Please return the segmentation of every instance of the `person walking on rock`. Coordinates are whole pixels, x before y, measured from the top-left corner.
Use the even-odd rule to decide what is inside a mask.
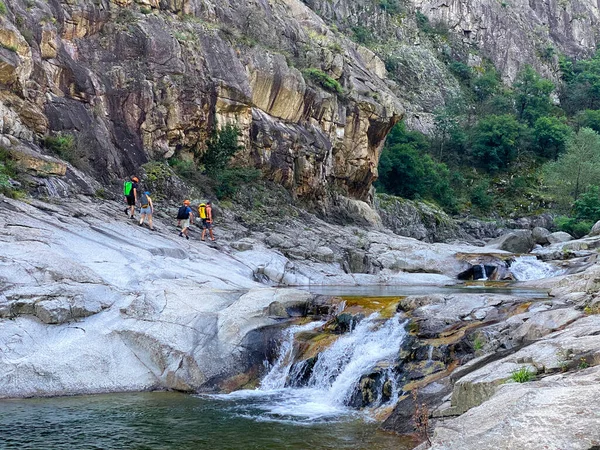
[[[193,224],[193,214],[192,210],[189,205],[190,205],[190,201],[186,199],[182,204],[184,205],[179,208],[177,217],[178,223],[178,227],[181,226],[181,230],[179,234],[180,238],[181,237],[185,236],[189,241],[188,230],[191,224]]]
[[[143,226],[146,217],[148,218],[148,222],[150,230],[154,231],[153,222],[152,215],[153,217],[153,206],[152,199],[150,196],[150,192],[146,191],[140,197],[140,205],[141,203],[140,212],[140,219],[139,226]]]
[[[137,192],[138,188],[139,179],[135,176],[131,176],[131,180],[124,183],[124,193],[126,202],[128,206],[125,209],[125,213],[130,217],[128,218],[134,219],[135,210],[135,206],[137,202],[138,196]]]
[[[202,230],[201,240],[205,242],[205,235],[207,230],[208,230],[211,240],[215,241],[212,228],[213,219],[212,216],[212,210],[211,201],[207,201],[205,204],[201,203],[198,208],[199,216],[201,218],[203,231]]]

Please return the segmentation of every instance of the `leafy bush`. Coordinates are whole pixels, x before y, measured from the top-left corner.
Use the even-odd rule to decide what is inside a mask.
[[[403,8],[399,1],[400,0],[380,0],[379,3],[379,7],[383,10],[390,14],[398,14],[402,12],[403,12]]]
[[[516,382],[521,383],[527,382],[532,380],[534,375],[536,375],[534,373],[530,371],[528,367],[521,367],[520,369],[516,370],[511,373],[511,379]]]
[[[82,149],[78,148],[75,137],[72,134],[60,132],[54,136],[46,136],[42,141],[44,146],[57,156],[79,168],[82,168],[83,163],[83,159],[85,155]]]
[[[380,159],[378,187],[388,193],[411,199],[424,198],[435,201],[447,208],[453,210],[456,204],[455,196],[450,184],[450,173],[445,164],[436,162],[427,154],[423,154],[430,146],[428,139],[422,133],[406,130],[405,123],[401,122],[393,128],[387,139]]]
[[[354,41],[362,45],[369,45],[373,40],[372,32],[367,28],[363,26],[356,26],[352,28],[353,36]]]
[[[516,157],[519,144],[519,140],[522,130],[521,126],[512,115],[490,115],[480,120],[473,131],[473,135],[472,154],[480,166],[491,172],[497,171],[500,169],[507,168]]]
[[[564,216],[559,216],[555,218],[555,224],[557,228],[561,231],[567,232],[571,235],[576,238],[580,238],[588,234],[595,222],[585,220],[581,220],[576,218],[571,218]]]
[[[220,174],[215,187],[216,196],[220,199],[231,199],[240,189],[244,185],[256,181],[260,178],[261,174],[260,170],[253,168],[245,168],[238,167],[234,168],[230,168],[223,170]]]
[[[6,15],[7,11],[7,9],[5,3],[2,1],[0,1],[0,15]]]
[[[453,61],[449,66],[450,70],[457,76],[460,81],[467,83],[471,80],[472,76],[472,69],[468,65],[463,63],[459,61]]]
[[[597,186],[591,186],[588,192],[583,193],[579,199],[574,202],[574,209],[577,219],[587,220],[595,222],[600,220],[600,188]]]
[[[310,68],[303,71],[303,75],[307,78],[313,81],[318,84],[325,89],[331,92],[339,94],[343,94],[344,90],[338,81],[332,78],[325,73],[318,69],[314,68]]]
[[[485,213],[489,212],[494,202],[493,196],[488,193],[489,188],[489,184],[486,180],[482,180],[481,182],[475,185],[471,192],[471,196],[470,196],[472,205],[481,211]]]
[[[225,168],[235,153],[242,148],[238,142],[240,132],[238,128],[232,125],[225,125],[222,129],[215,131],[209,140],[206,151],[201,157],[201,161],[208,176],[214,176]]]

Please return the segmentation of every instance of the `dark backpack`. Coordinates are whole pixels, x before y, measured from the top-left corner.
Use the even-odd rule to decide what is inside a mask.
[[[190,207],[183,205],[185,206],[181,206],[178,211],[177,218],[179,220],[185,220],[189,218],[189,212],[188,208]]]
[[[140,203],[142,208],[147,208],[149,205],[149,201],[147,196],[145,193],[141,195]]]

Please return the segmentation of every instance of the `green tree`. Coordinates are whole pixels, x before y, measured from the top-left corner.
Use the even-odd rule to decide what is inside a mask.
[[[237,127],[230,125],[226,125],[213,133],[208,143],[206,152],[201,156],[200,161],[204,166],[205,171],[209,176],[213,176],[226,168],[229,162],[236,152],[243,148],[239,145],[238,140],[240,133]]]
[[[592,110],[586,109],[578,113],[575,118],[575,122],[579,127],[583,127],[590,128],[599,133],[600,133],[600,110]]]
[[[533,141],[537,154],[549,158],[555,159],[564,152],[567,140],[572,133],[572,128],[556,117],[541,117],[536,120],[532,131]]]
[[[472,85],[473,91],[478,102],[482,103],[490,98],[498,92],[501,82],[500,78],[496,70],[492,68],[487,68],[483,74],[473,80]]]
[[[591,186],[597,185],[600,178],[600,135],[590,128],[582,128],[568,140],[565,153],[556,160],[545,164],[543,168],[543,176],[550,189],[554,192],[559,207],[564,210],[568,210],[573,202],[577,201],[583,193],[588,191]]]
[[[481,119],[473,130],[471,151],[474,158],[479,165],[489,171],[493,172],[498,170],[507,168],[510,163],[515,159],[518,151],[518,143],[522,128],[513,115],[491,115]]]
[[[435,127],[434,136],[434,146],[436,150],[436,157],[441,161],[446,160],[446,152],[462,153],[466,139],[465,134],[459,120],[459,116],[448,109],[440,109],[435,111],[434,116],[434,123]]]
[[[567,85],[563,92],[562,98],[566,108],[571,114],[583,109],[600,109],[600,49],[592,58],[578,61],[570,66],[564,64],[560,67],[563,71],[563,79],[567,80]]]
[[[395,126],[387,139],[381,156],[378,170],[379,176],[376,186],[388,193],[411,199],[424,198],[435,201],[441,205],[450,209],[454,209],[456,201],[450,183],[450,174],[445,164],[434,161],[427,152],[430,147],[429,139],[421,133],[407,130],[405,124],[401,122]]]
[[[516,112],[519,120],[532,126],[538,118],[549,114],[552,104],[550,99],[550,95],[554,89],[554,84],[550,81],[543,78],[530,66],[526,65],[517,75],[517,77],[513,85],[514,91]]]

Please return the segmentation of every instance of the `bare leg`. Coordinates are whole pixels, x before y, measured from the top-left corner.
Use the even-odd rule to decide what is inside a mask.
[[[153,227],[153,223],[152,214],[148,214],[147,217],[148,217],[149,225],[149,226],[151,230],[155,229]]]
[[[214,237],[212,228],[210,228],[209,231],[210,237],[213,242],[215,239]]]

